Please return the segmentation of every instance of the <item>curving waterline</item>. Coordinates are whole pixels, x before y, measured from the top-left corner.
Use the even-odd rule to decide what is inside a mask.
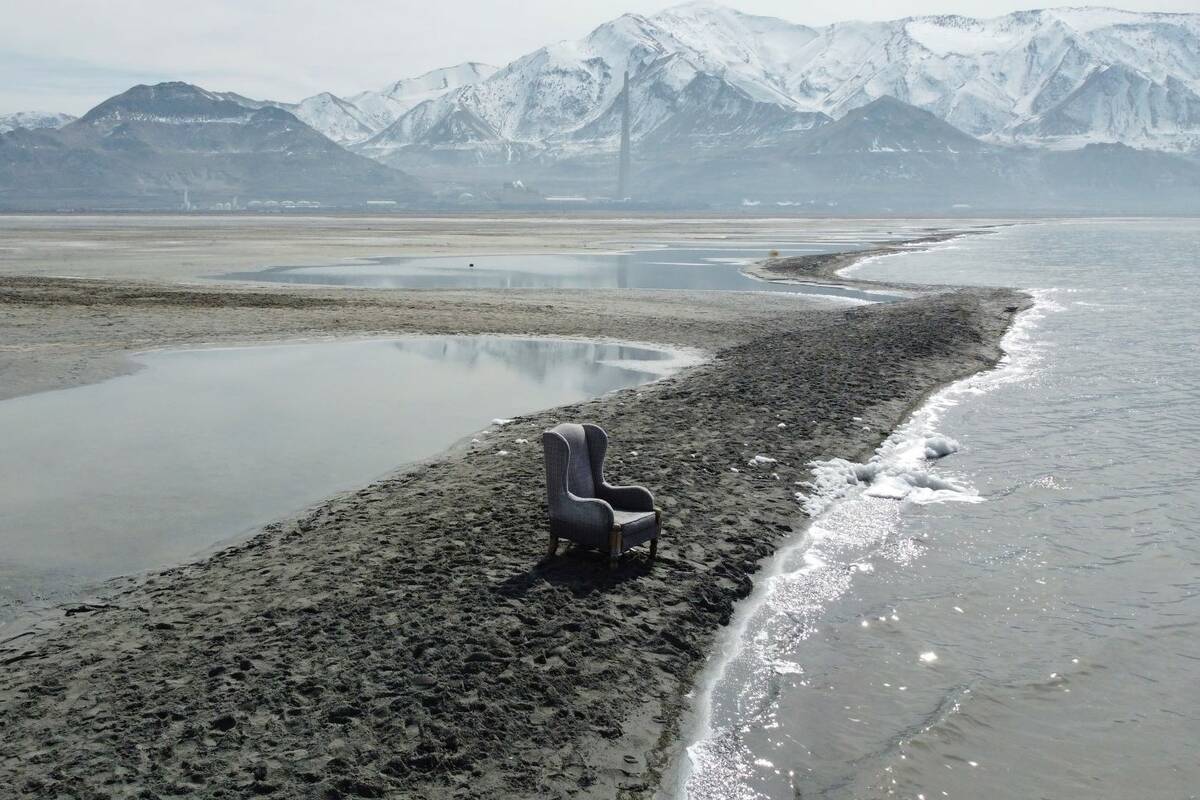
[[[775,768],[770,761],[743,745],[739,734],[749,725],[775,725],[772,697],[774,676],[803,674],[802,667],[772,654],[812,635],[828,604],[849,590],[857,573],[871,571],[870,557],[886,546],[892,559],[907,561],[920,556],[919,544],[887,541],[899,524],[900,500],[923,504],[955,501],[984,502],[973,487],[953,477],[935,474],[931,463],[959,449],[957,443],[936,429],[946,409],[1005,385],[1027,380],[1039,370],[1045,349],[1032,334],[1045,315],[1063,308],[1054,298],[1056,289],[1029,290],[1035,302],[1019,315],[1000,342],[1004,354],[993,369],[964,378],[936,392],[883,442],[869,461],[859,464],[839,459],[811,463],[813,479],[798,488],[797,499],[812,518],[808,530],[773,555],[750,597],[743,601],[695,692],[696,722],[672,791],[680,800],[759,800],[764,796],[745,781],[754,771]],[[730,706],[737,712],[721,714],[729,723],[714,728],[714,718]]]

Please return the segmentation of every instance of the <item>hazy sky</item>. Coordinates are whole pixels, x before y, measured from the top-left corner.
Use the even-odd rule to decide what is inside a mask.
[[[63,111],[77,114],[136,83],[183,80],[216,90],[232,90],[254,97],[293,101],[323,90],[344,94],[380,87],[396,79],[472,59],[499,65],[551,41],[579,38],[599,24],[628,11],[647,14],[679,3],[675,0],[374,0],[113,0],[0,0],[0,112],[23,110]],[[990,17],[1020,8],[1046,7],[1047,3],[995,0],[948,2],[941,0],[847,0],[834,4],[783,0],[731,0],[725,4],[745,11],[814,25],[849,19],[884,19],[935,12]],[[1197,0],[1125,0],[1114,5],[1135,10],[1196,11]]]

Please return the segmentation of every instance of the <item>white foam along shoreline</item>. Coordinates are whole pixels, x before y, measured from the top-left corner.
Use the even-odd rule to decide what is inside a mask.
[[[856,280],[852,275],[874,263],[890,258],[902,257],[913,253],[928,252],[958,248],[960,240],[970,236],[972,232],[962,231],[941,241],[933,242],[900,243],[900,247],[907,249],[898,249],[890,252],[874,253],[867,252],[861,257],[838,269],[833,273],[835,277],[845,280]],[[995,235],[1006,229],[1007,226],[990,226],[986,228],[988,234]]]
[[[758,794],[740,782],[739,775],[760,759],[739,749],[736,736],[714,728],[714,694],[734,663],[766,649],[755,629],[768,627],[772,606],[794,605],[792,618],[816,623],[827,607],[850,588],[855,574],[872,568],[861,559],[885,541],[895,522],[884,518],[900,499],[920,504],[954,501],[983,502],[970,484],[934,473],[931,463],[957,449],[957,443],[937,430],[945,410],[1004,385],[1028,379],[1045,357],[1032,333],[1049,312],[1062,309],[1053,299],[1054,290],[1029,290],[1035,303],[1019,314],[1001,341],[1004,354],[995,367],[960,380],[937,391],[883,442],[869,461],[859,464],[838,458],[812,463],[813,479],[797,491],[797,500],[811,520],[807,528],[771,556],[752,593],[736,607],[733,624],[727,629],[696,686],[691,734],[667,787],[671,795],[682,800],[706,800],[718,798],[757,798]],[[777,674],[802,672],[800,665],[776,663],[760,657],[757,670],[750,671],[752,686],[739,687],[739,706],[766,708],[767,666]],[[866,533],[839,526],[839,519],[862,518],[865,513],[876,522]]]

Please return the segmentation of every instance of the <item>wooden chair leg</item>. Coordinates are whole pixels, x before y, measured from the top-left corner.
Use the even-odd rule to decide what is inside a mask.
[[[617,566],[619,556],[622,549],[622,532],[620,526],[614,526],[610,534],[610,539],[609,548],[610,552],[609,565],[610,569]]]
[[[549,538],[549,543],[546,555],[547,559],[556,555],[558,544],[558,537],[553,534],[551,534]]]
[[[654,507],[655,519],[655,527],[656,533],[650,544],[650,560],[653,561],[656,559],[658,546],[658,538],[661,533],[662,511],[659,507]]]

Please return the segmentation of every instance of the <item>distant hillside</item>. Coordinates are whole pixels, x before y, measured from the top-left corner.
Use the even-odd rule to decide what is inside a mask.
[[[179,208],[185,201],[200,208],[237,201],[240,205],[302,201],[327,205],[359,205],[368,200],[420,201],[425,195],[417,181],[408,175],[349,152],[305,124],[288,111],[228,94],[217,94],[185,83],[165,83],[152,86],[140,85],[107,100],[59,130],[15,130],[0,136],[0,208]]]
[[[19,128],[30,129],[59,128],[77,118],[68,114],[49,112],[23,111],[4,114],[0,114],[0,134]]]
[[[635,182],[640,196],[651,197],[662,203],[704,202],[729,206],[741,201],[768,208],[849,213],[966,213],[972,210],[1039,213],[1060,211],[1105,212],[1140,210],[1149,213],[1200,213],[1200,164],[1174,155],[1116,145],[1094,144],[1080,150],[1062,151],[992,145],[968,136],[930,113],[886,97],[850,112],[837,122],[814,129],[790,143],[757,148],[729,150],[703,158],[644,165]]]

